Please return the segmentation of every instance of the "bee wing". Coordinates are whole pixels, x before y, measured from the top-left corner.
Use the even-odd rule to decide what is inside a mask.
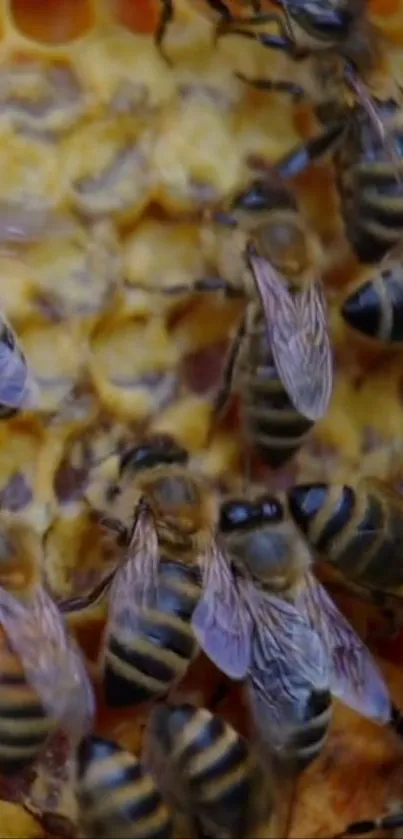
[[[401,182],[400,163],[399,155],[394,145],[391,135],[391,131],[385,120],[377,107],[373,98],[351,64],[347,64],[344,72],[345,77],[357,96],[357,98],[368,118],[373,130],[384,147],[386,153],[394,167],[394,172],[397,181]]]
[[[101,603],[106,596],[117,571],[117,569],[114,569],[96,585],[89,590],[75,595],[70,598],[64,598],[59,600],[55,598],[58,607],[63,614],[69,614],[75,612],[82,612],[83,610],[91,608]]]
[[[119,628],[120,637],[127,632],[129,635],[138,628],[138,623],[141,618],[142,609],[155,606],[157,597],[159,552],[158,547],[158,540],[153,519],[149,510],[145,507],[140,506],[135,526],[125,560],[123,564],[116,573],[110,588],[109,611],[106,633],[107,637],[114,628]]]
[[[307,719],[313,691],[329,691],[329,670],[325,650],[317,633],[299,613],[293,604],[277,597],[252,591],[250,584],[246,584],[249,589],[247,596],[254,618],[255,629],[253,642],[252,659],[248,684],[248,692],[256,724],[261,731],[262,739],[268,741],[270,746],[281,749],[289,742],[295,729]]]
[[[332,694],[361,714],[384,724],[391,720],[391,702],[388,689],[382,675],[369,651],[349,623],[340,612],[324,588],[309,572],[306,576],[307,584],[305,589],[298,598],[297,607],[306,616],[312,627],[316,629],[326,650],[330,666],[330,687]]]
[[[5,590],[0,587],[0,621],[6,631],[10,644],[21,660],[27,679],[37,692],[48,714],[56,719],[60,726],[66,730],[74,740],[80,739],[89,729],[95,710],[93,692],[80,650],[68,631],[56,605],[42,586],[37,586],[28,602],[18,600]]]
[[[228,563],[217,545],[212,543],[211,552],[204,560],[206,570],[204,584],[204,592],[193,613],[192,626],[197,639],[202,649],[220,670],[233,679],[243,679],[249,669],[251,655],[252,619],[240,595],[235,577],[231,572]]]
[[[14,331],[2,313],[0,315],[0,404],[11,408],[32,407],[38,402],[39,394],[39,389],[29,370],[23,353],[19,346]]]
[[[326,413],[332,393],[333,375],[332,352],[328,328],[327,306],[321,282],[313,282],[297,293],[292,293],[288,290],[286,281],[271,265],[268,261],[260,257],[249,248],[248,256],[259,292],[268,324],[268,333],[270,345],[277,371],[287,392],[297,411],[314,422]]]

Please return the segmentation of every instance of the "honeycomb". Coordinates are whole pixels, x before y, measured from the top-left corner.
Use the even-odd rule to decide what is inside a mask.
[[[236,480],[242,463],[236,410],[209,436],[212,398],[227,344],[243,307],[219,294],[166,293],[176,285],[190,286],[193,279],[234,269],[237,235],[210,227],[199,220],[205,208],[228,201],[251,177],[247,159],[253,156],[275,162],[316,127],[308,106],[293,106],[287,98],[246,87],[234,74],[282,78],[294,70],[286,56],[233,36],[215,43],[213,24],[202,0],[175,0],[176,15],[166,40],[169,68],[155,48],[153,38],[159,14],[156,0],[0,0],[0,307],[15,328],[41,390],[37,410],[0,423],[0,504],[32,525],[44,548],[44,579],[57,601],[85,593],[113,562],[113,552],[89,516],[84,497],[93,470],[146,430],[173,434],[192,451],[199,466],[214,479]],[[339,250],[340,222],[332,168],[323,161],[293,183],[305,215],[320,236],[323,248],[331,256],[324,275],[337,360],[336,386],[330,410],[292,464],[276,474],[260,468],[259,476],[271,487],[283,490],[296,479],[355,480],[362,474],[375,474],[399,486],[403,477],[403,383],[400,357],[348,332],[338,312],[346,287],[360,282],[365,273],[348,251]],[[393,799],[402,798],[403,771],[397,750],[384,733],[340,706],[336,711],[333,735],[323,757],[305,773],[294,802],[291,837],[329,836],[349,821],[377,814]],[[389,44],[384,58],[388,73],[399,82],[403,77],[403,0],[371,0],[371,18]],[[35,817],[16,804],[13,785],[0,781],[0,836],[43,836]],[[138,752],[143,721],[140,714],[115,714],[99,700],[98,729],[127,748]],[[104,616],[102,605],[68,617],[92,667],[96,659]],[[340,603],[365,638],[380,616],[342,593]],[[402,643],[377,645],[390,662],[384,665],[397,700],[403,701],[403,683],[395,663],[402,660]],[[218,673],[203,658],[186,680],[190,690],[213,692]],[[222,710],[240,727],[245,713],[232,699]]]

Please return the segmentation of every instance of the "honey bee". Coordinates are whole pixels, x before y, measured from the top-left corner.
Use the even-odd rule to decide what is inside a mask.
[[[311,572],[311,555],[279,500],[266,494],[228,499],[221,504],[218,544],[229,564],[233,582],[231,607],[222,590],[202,598],[195,610],[192,622],[201,647],[217,666],[231,678],[246,679],[247,690],[256,728],[263,744],[292,761],[297,769],[305,766],[318,755],[324,742],[331,717],[331,694],[364,715],[382,724],[393,724],[393,710],[386,685],[367,649]]]
[[[403,537],[403,507],[401,495],[377,478],[362,478],[356,486],[320,483],[312,484],[297,484],[288,491],[288,503],[291,516],[299,529],[319,559],[331,564],[342,576],[356,584],[377,594],[390,594],[400,598],[403,594],[403,567],[401,561],[401,541]]]
[[[224,291],[228,295],[243,294],[247,301],[247,313],[240,325],[231,347],[224,372],[222,385],[215,400],[214,413],[218,416],[228,400],[233,377],[242,399],[246,432],[271,465],[279,465],[291,456],[301,443],[312,423],[326,414],[332,393],[333,377],[333,358],[328,326],[327,305],[319,272],[320,248],[316,238],[308,228],[293,197],[274,174],[268,173],[235,198],[229,215],[219,211],[212,214],[213,220],[240,227],[249,238],[245,253],[248,269],[230,282],[220,276],[197,279],[190,287],[176,286],[167,290],[169,294],[192,290],[196,292]],[[238,371],[238,354],[243,372]]]
[[[193,706],[189,704],[171,705],[165,703],[156,706],[151,713],[149,724],[149,734],[166,764],[166,775],[174,779],[172,794],[178,806],[182,806],[197,823],[199,835],[232,839],[243,836],[250,839],[272,835],[268,830],[273,819],[274,799],[269,776],[252,748],[225,720],[203,708]]]
[[[38,580],[41,558],[41,543],[33,529],[10,513],[0,511],[0,614],[2,655],[0,678],[1,709],[0,714],[0,763],[2,771],[11,772],[36,759],[49,734],[60,728],[68,735],[72,743],[80,739],[90,724],[94,711],[94,702],[92,690],[81,654],[69,634],[57,608]]]
[[[0,419],[7,419],[17,414],[19,410],[35,406],[38,400],[39,390],[27,365],[25,357],[19,345],[14,331],[3,314],[0,314]]]
[[[403,270],[401,260],[393,251],[380,264],[376,273],[367,280],[363,282],[345,297],[341,307],[341,315],[348,326],[354,330],[370,338],[388,345],[396,346],[403,343]]]
[[[101,664],[106,700],[113,707],[131,705],[163,696],[182,678],[198,650],[191,623],[193,612],[202,593],[205,568],[212,564],[219,574],[220,567],[225,567],[216,549],[213,535],[219,508],[215,496],[206,480],[188,466],[188,452],[169,438],[155,437],[130,449],[121,457],[119,482],[107,491],[105,524],[111,528],[116,524],[121,539],[128,545],[126,558],[117,572],[111,585],[109,599],[109,614]]]
[[[85,827],[88,836],[97,836],[103,839],[148,839],[169,839],[173,836],[171,815],[151,775],[137,757],[123,749],[113,742],[97,737],[87,737],[81,742],[78,753],[77,793],[82,823]]]

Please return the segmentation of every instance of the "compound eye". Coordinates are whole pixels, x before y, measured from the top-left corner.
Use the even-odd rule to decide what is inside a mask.
[[[154,446],[146,445],[144,446],[139,446],[130,448],[121,456],[120,463],[120,475],[127,470],[132,470],[146,468],[155,465],[155,451]]]
[[[178,444],[172,437],[163,435],[155,435],[141,445],[129,448],[122,456],[120,462],[120,475],[127,470],[136,470],[153,468],[160,465],[169,464],[187,464],[189,455],[186,449]]]
[[[284,508],[280,501],[272,496],[263,496],[260,500],[262,518],[264,522],[276,523],[284,521]]]
[[[225,502],[221,505],[219,525],[221,532],[230,532],[234,530],[238,530],[250,526],[252,515],[253,517],[252,506],[250,503],[243,500],[230,500],[232,501]]]

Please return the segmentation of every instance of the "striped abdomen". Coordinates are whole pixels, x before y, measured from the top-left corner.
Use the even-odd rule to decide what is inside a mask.
[[[347,238],[360,261],[365,262],[377,262],[400,240],[403,234],[403,134],[390,131],[388,146],[378,136],[358,108],[357,114],[352,117],[351,127],[347,133],[345,141],[335,153],[336,174]],[[381,114],[383,118],[391,119],[391,108],[387,114],[385,105],[385,115]],[[389,146],[393,146],[393,153],[389,151]]]
[[[380,266],[376,277],[362,284],[344,300],[341,311],[343,318],[349,326],[367,336],[386,343],[403,343],[403,269],[401,263],[392,261],[383,267]]]
[[[89,737],[82,742],[78,754],[78,782],[77,789],[81,820],[85,827],[88,835],[105,839],[169,839],[172,835],[172,823],[170,814],[151,776],[136,757],[112,742],[95,737]]]
[[[123,640],[116,631],[111,637],[105,655],[104,687],[107,703],[115,707],[136,704],[165,695],[183,676],[198,650],[191,624],[192,615],[201,593],[201,581],[199,569],[161,558],[159,566],[159,580],[156,609],[143,609],[136,619],[136,626],[129,643],[126,634]]]
[[[207,830],[208,834],[231,837],[249,836],[254,826],[263,824],[272,814],[272,802],[267,779],[251,751],[248,743],[224,720],[204,709],[185,704],[178,706],[156,706],[151,717],[152,733],[164,755],[168,765],[180,785],[185,807]]]
[[[36,692],[26,680],[21,662],[9,646],[7,639],[2,630],[0,630],[0,655],[1,659],[0,672],[0,773],[7,774],[19,771],[37,758],[47,738],[55,728],[55,723],[46,713]]]
[[[292,404],[272,362],[270,351],[268,345],[264,357],[264,363],[255,363],[257,357],[253,351],[249,354],[250,362],[240,375],[240,390],[242,402],[242,412],[247,434],[262,460],[274,468],[280,467],[294,456],[304,442],[314,423],[298,413]]]
[[[383,498],[380,489],[374,488],[371,492],[371,484],[369,479],[355,489],[346,485],[316,484],[298,485],[289,490],[289,507],[294,519],[312,546],[324,560],[335,564],[343,575],[352,581],[378,590],[393,591],[403,586],[403,563],[401,559],[401,548],[403,537],[403,511],[401,499],[397,494],[394,503],[392,490]]]
[[[312,691],[306,710],[306,718],[294,732],[287,746],[290,758],[298,771],[301,771],[320,755],[325,743],[332,717],[332,698],[329,691]]]

